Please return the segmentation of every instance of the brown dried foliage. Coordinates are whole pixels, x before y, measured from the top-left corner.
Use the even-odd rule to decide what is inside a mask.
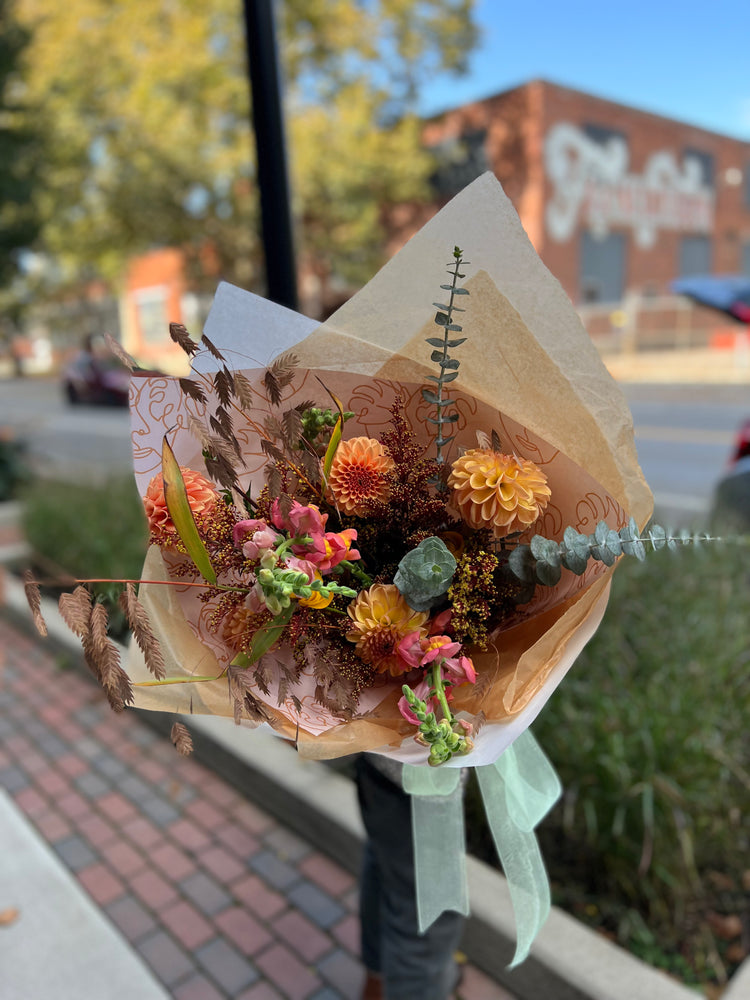
[[[120,360],[122,364],[132,372],[138,367],[137,363],[133,357],[127,352],[124,349],[120,343],[112,337],[109,333],[105,333],[104,338],[110,352]]]
[[[199,348],[197,344],[193,341],[184,325],[177,323],[169,323],[169,333],[171,338],[187,355],[191,356],[198,352]]]
[[[167,676],[164,661],[159,642],[152,628],[146,611],[138,600],[133,583],[128,583],[125,590],[120,596],[120,604],[126,616],[136,641],[143,654],[146,665],[151,674],[160,680]]]
[[[253,409],[255,404],[253,391],[249,380],[240,372],[233,373],[234,390],[234,394],[240,405],[243,410],[249,410]]]
[[[288,352],[276,359],[266,370],[263,377],[263,384],[272,405],[279,405],[282,397],[282,390],[292,381],[298,361],[297,357],[292,352]]]
[[[196,401],[203,404],[207,403],[207,397],[202,387],[196,382],[191,379],[183,377],[179,379],[179,385],[183,394]]]
[[[103,604],[97,602],[93,607],[90,620],[90,631],[83,639],[84,653],[91,668],[99,677],[112,708],[117,712],[122,711],[127,704],[131,704],[134,700],[130,679],[121,666],[118,648],[109,638],[107,632],[107,612]]]
[[[213,381],[215,390],[222,406],[227,407],[230,405],[231,399],[233,392],[233,379],[228,369],[224,368],[215,374]]]
[[[171,729],[170,738],[178,753],[184,756],[189,756],[193,751],[193,744],[191,736],[186,726],[179,722],[175,722]]]
[[[220,351],[215,346],[209,338],[203,333],[200,343],[200,347],[205,347],[209,352],[213,356],[219,361],[224,362],[224,357]]]
[[[70,629],[82,639],[90,632],[91,603],[91,596],[88,590],[83,586],[79,586],[71,593],[63,593],[59,599],[59,608],[61,616]]]
[[[230,695],[233,701],[234,717],[235,724],[239,725],[244,715],[256,723],[266,722],[272,725],[276,724],[275,717],[268,707],[252,693],[251,687],[254,677],[248,669],[236,666],[230,666],[227,672]],[[267,688],[263,685],[264,693],[268,693]]]
[[[41,612],[41,597],[39,587],[30,570],[26,570],[23,575],[25,595],[32,615],[35,626],[39,634],[46,637],[48,633],[46,624]]]

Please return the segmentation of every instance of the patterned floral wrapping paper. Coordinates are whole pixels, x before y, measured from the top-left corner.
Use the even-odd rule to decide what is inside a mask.
[[[283,400],[323,398],[319,379],[356,414],[347,424],[345,436],[376,436],[389,423],[389,407],[397,391],[406,401],[406,412],[421,442],[431,447],[430,410],[419,392],[431,370],[425,338],[433,335],[434,302],[440,299],[441,268],[458,240],[468,256],[463,337],[459,378],[451,385],[459,419],[448,460],[476,444],[476,433],[497,431],[506,449],[537,463],[549,478],[553,499],[534,530],[559,540],[566,525],[589,533],[601,519],[617,530],[632,516],[642,526],[651,513],[651,498],[637,464],[630,415],[620,391],[606,371],[566,296],[536,256],[497,181],[488,174],[461,193],[360,292],[324,325],[314,329],[293,347],[302,367]],[[611,570],[595,562],[581,578],[566,571],[556,588],[543,588],[496,637],[488,651],[472,653],[480,681],[456,690],[456,709],[486,716],[469,757],[459,759],[458,766],[493,761],[536,716],[599,623],[607,602]],[[396,710],[401,681],[382,681],[359,699],[362,717],[343,723],[312,701],[313,679],[304,675],[295,693],[303,705],[300,712],[289,699],[278,706],[274,693],[253,692],[272,709],[279,734],[296,740],[301,754],[321,758],[372,749],[418,763],[427,753],[412,742],[413,731]],[[161,466],[161,442],[166,431],[180,464],[202,470],[201,445],[190,429],[191,421],[202,417],[205,406],[183,396],[174,378],[134,378],[131,407],[135,473],[141,494]],[[208,610],[188,588],[145,585],[140,593],[165,648],[169,675],[220,673],[233,654],[205,625]],[[222,287],[208,325],[212,341],[230,357],[267,359],[292,345],[289,331],[276,336],[268,303],[263,303],[264,330],[253,329],[254,297]],[[181,684],[158,688],[136,688],[136,704],[143,708],[233,716],[226,680],[213,684]],[[235,429],[245,461],[242,484],[262,485],[265,459],[257,436],[237,423]],[[163,579],[168,571],[161,550],[150,548],[143,579]],[[262,369],[251,363],[241,369],[257,391],[258,415],[270,408],[261,386]],[[128,666],[134,681],[146,676],[135,650]],[[267,656],[289,657],[283,646]],[[290,316],[278,306],[281,325]]]

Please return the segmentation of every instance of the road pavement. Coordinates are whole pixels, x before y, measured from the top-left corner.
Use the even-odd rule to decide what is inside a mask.
[[[643,471],[656,497],[657,516],[671,525],[700,524],[709,509],[714,486],[723,473],[738,426],[750,413],[750,369],[744,382],[745,368],[736,369],[731,352],[694,351],[681,353],[620,356],[605,359],[624,390],[633,414],[637,447]],[[34,466],[44,475],[104,480],[120,474],[128,475],[131,468],[129,416],[126,408],[70,407],[64,400],[58,383],[52,378],[37,379],[7,379],[0,384],[0,428],[9,427],[27,441]],[[656,381],[656,377],[668,372],[672,382]]]

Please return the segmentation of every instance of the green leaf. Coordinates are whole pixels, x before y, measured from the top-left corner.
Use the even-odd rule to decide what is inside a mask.
[[[559,546],[556,542],[539,535],[533,535],[530,544],[530,550],[536,561],[536,577],[543,585],[553,586],[561,579],[561,556]]]
[[[648,532],[649,540],[654,550],[663,548],[667,543],[666,531],[660,525],[654,524],[649,527]]]
[[[426,343],[431,346],[441,348],[451,345],[449,343],[447,344],[444,338],[431,337],[426,339]]]
[[[452,340],[448,340],[444,342],[444,346],[448,348],[453,348],[459,346],[465,342],[469,338],[465,338],[465,337]]]
[[[448,313],[438,312],[435,317],[434,321],[437,325],[442,326],[448,326],[450,319]]]
[[[189,502],[185,485],[179,465],[165,435],[162,448],[162,473],[166,506],[180,538],[201,575],[210,583],[215,584],[217,580],[216,573],[211,563],[209,555],[198,531]]]
[[[585,571],[590,555],[590,544],[587,536],[579,533],[570,526],[565,529],[563,540],[563,546],[561,550],[561,558],[563,565],[577,575],[582,575]]]
[[[436,381],[441,384],[453,381],[458,377],[458,372],[449,372],[448,374],[442,375]]]
[[[431,353],[431,361],[439,363],[442,363],[446,357],[444,351],[436,350]]]
[[[436,405],[440,402],[436,394],[430,391],[429,389],[424,388],[421,390],[423,399],[427,402]]]
[[[456,324],[452,323],[445,326],[447,330],[453,332],[462,332],[463,326]]]
[[[258,660],[270,650],[281,637],[293,614],[297,605],[293,602],[269,622],[254,633],[252,640],[246,653],[241,653],[232,661],[232,665],[249,666]]]
[[[535,561],[529,545],[520,545],[511,550],[508,560],[508,567],[518,579],[528,583],[533,583],[536,578],[534,570],[535,568]]]
[[[460,365],[460,361],[455,359],[449,359],[441,362],[441,367],[444,369],[457,370]]]
[[[448,312],[450,310],[450,306],[442,303],[433,302],[432,305],[438,309]]]
[[[462,287],[458,287],[454,289],[454,294],[459,295],[468,295],[470,294],[468,290]]]
[[[639,536],[638,526],[632,517],[626,526],[620,529],[619,536],[621,540],[623,550],[628,556],[633,556],[640,561],[644,560],[646,556],[646,552],[645,547]]]
[[[327,387],[320,379],[319,380],[336,406],[339,415],[334,426],[324,458],[323,465],[323,474],[324,484],[327,481],[335,454],[342,437],[342,431],[345,420],[345,414],[343,404]]]

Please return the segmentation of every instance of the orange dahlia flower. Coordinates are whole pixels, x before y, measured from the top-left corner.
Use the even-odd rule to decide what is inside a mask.
[[[357,437],[340,443],[335,454],[329,476],[329,487],[337,504],[345,513],[356,515],[364,514],[368,503],[372,501],[384,501],[388,499],[389,491],[387,475],[394,467],[393,461],[382,444],[373,438]]]
[[[164,494],[163,476],[160,472],[150,480],[143,502],[151,533],[155,536],[165,538],[176,534],[176,529],[168,511]],[[194,516],[211,514],[218,500],[218,495],[212,482],[194,470],[181,466],[180,469],[186,489],[189,504]]]
[[[502,537],[514,531],[523,530],[535,522],[545,508],[551,495],[546,477],[533,462],[487,449],[472,449],[453,462],[448,484],[453,490],[453,498],[464,521],[473,529],[490,528],[496,537]]]
[[[411,670],[413,665],[399,653],[399,645],[402,639],[417,631],[421,639],[426,633],[425,623],[429,616],[427,612],[416,612],[407,604],[397,587],[392,584],[375,584],[367,590],[361,592],[348,608],[348,613],[354,623],[347,635],[349,641],[356,643],[356,653],[366,662],[370,663],[377,672],[398,676]]]

